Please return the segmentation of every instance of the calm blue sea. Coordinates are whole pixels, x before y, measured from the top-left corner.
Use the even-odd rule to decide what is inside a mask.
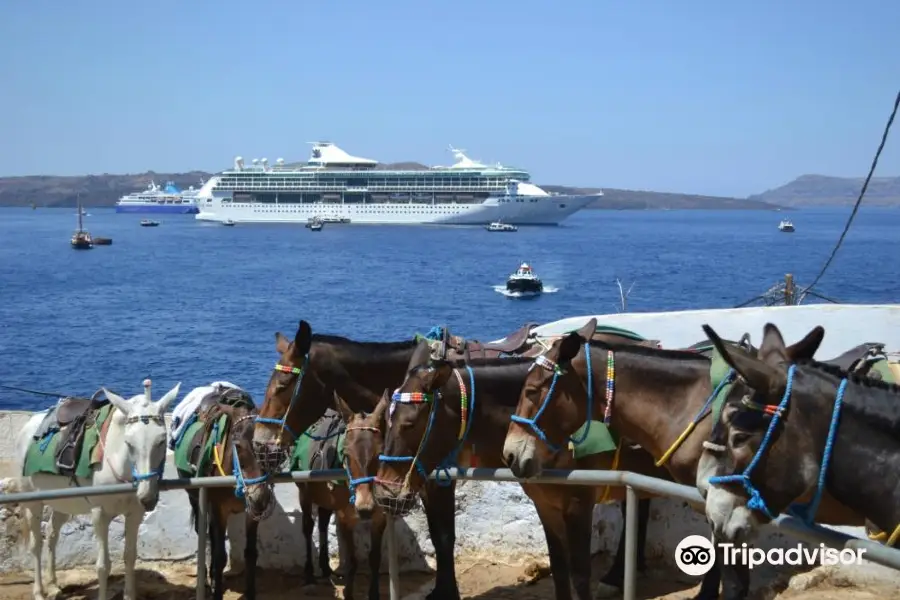
[[[584,211],[557,228],[522,228],[515,234],[491,234],[480,228],[327,225],[319,234],[298,226],[223,226],[197,223],[192,216],[162,215],[160,228],[140,228],[141,215],[116,214],[110,209],[90,209],[85,226],[95,235],[114,238],[113,246],[74,252],[68,242],[76,223],[75,209],[64,209],[2,209],[0,217],[0,384],[73,394],[90,394],[103,385],[129,395],[140,393],[140,381],[150,374],[157,396],[181,380],[183,391],[221,378],[246,387],[259,401],[275,360],[274,332],[294,333],[300,318],[310,321],[314,331],[382,341],[406,339],[437,324],[447,324],[457,333],[481,339],[499,338],[527,321],[546,322],[573,315],[616,312],[618,304],[617,276],[632,287],[629,311],[730,307],[759,294],[791,271],[801,284],[810,282],[830,253],[851,209],[808,209],[787,213],[746,211]],[[900,209],[863,208],[818,291],[845,302],[895,302],[900,300]],[[494,290],[523,261],[528,261],[545,282],[560,291],[530,300],[508,298]],[[54,400],[0,389],[0,407],[36,410]],[[778,220],[788,214],[798,228],[794,235],[777,232]]]

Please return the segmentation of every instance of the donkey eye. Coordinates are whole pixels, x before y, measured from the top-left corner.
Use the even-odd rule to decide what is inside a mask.
[[[731,436],[731,446],[740,446],[744,445],[750,441],[751,435],[747,433],[739,432],[733,432]]]

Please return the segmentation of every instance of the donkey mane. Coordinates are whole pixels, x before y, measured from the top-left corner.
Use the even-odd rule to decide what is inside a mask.
[[[617,344],[605,342],[597,340],[591,340],[589,345],[593,348],[598,348],[606,350],[611,350],[615,352],[627,353],[650,357],[679,360],[692,361],[702,361],[709,362],[709,358],[697,352],[687,350],[663,349],[637,345],[627,344]]]
[[[359,341],[336,335],[322,334],[317,334],[312,335],[312,343],[323,343],[336,346],[349,347],[355,350],[373,352],[380,352],[411,349],[416,347],[419,342],[415,340],[408,340],[392,342]]]
[[[798,361],[798,365],[808,366],[821,375],[825,375],[839,379],[847,379],[849,383],[879,392],[862,398],[854,394],[846,395],[843,403],[844,409],[857,415],[873,427],[886,433],[895,438],[900,438],[900,385],[893,384],[848,372],[834,365],[823,363],[813,360]]]

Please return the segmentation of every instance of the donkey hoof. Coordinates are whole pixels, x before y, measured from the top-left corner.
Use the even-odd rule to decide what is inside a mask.
[[[599,581],[594,596],[595,599],[619,597],[623,593],[622,586],[607,582]]]

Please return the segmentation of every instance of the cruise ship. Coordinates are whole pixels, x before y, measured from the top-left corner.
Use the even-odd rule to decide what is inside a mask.
[[[195,190],[192,185],[187,191],[180,191],[172,181],[168,182],[163,190],[155,182],[151,181],[146,190],[129,194],[122,196],[116,204],[116,213],[161,213],[194,214],[198,212],[196,201],[201,189]]]
[[[385,169],[374,160],[352,156],[331,142],[312,142],[311,156],[307,162],[287,166],[280,157],[271,166],[266,158],[253,159],[248,166],[240,156],[235,158],[233,168],[211,178],[199,191],[197,219],[205,221],[255,223],[305,223],[316,216],[324,221],[360,224],[421,224],[482,225],[496,221],[517,225],[556,225],[603,194],[570,196],[550,194],[533,184],[527,171],[500,165],[489,166],[468,158],[464,151],[449,147],[457,162],[451,166],[438,166],[421,169]]]

